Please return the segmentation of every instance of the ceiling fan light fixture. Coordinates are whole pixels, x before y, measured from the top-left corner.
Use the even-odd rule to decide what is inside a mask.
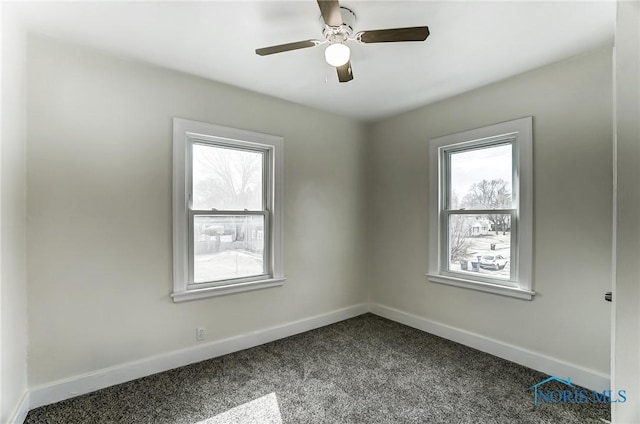
[[[326,48],[325,53],[325,58],[328,64],[332,66],[337,67],[344,65],[350,60],[350,50],[348,46],[342,43],[332,43]]]

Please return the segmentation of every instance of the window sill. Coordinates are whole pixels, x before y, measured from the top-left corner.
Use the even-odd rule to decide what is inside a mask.
[[[448,285],[485,292],[527,300],[532,300],[536,293],[534,291],[513,287],[503,286],[487,283],[446,276],[431,274],[426,274],[430,282]]]
[[[175,292],[171,294],[174,302],[176,303],[204,298],[220,296],[256,290],[274,287],[278,287],[283,285],[286,277],[263,280],[232,284],[223,286],[210,287],[199,289],[193,289],[181,292]]]

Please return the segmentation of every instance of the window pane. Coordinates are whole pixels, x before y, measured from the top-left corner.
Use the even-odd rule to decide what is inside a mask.
[[[511,248],[510,244],[511,232],[511,214],[493,214],[473,215],[451,214],[449,218],[448,239],[448,271],[453,272],[459,272],[495,278],[510,279],[511,257]]]
[[[265,274],[264,261],[264,216],[245,215],[241,216],[194,216],[194,283],[201,283],[254,276]]]
[[[210,210],[214,208],[220,210],[263,210],[263,153],[245,150],[239,150],[211,145],[193,144],[193,209],[198,210]]]
[[[498,209],[511,208],[512,200],[512,144],[507,144],[457,152],[450,154],[450,190],[449,209]]]

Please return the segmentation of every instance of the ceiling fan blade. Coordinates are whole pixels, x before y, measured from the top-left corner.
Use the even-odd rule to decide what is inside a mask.
[[[350,61],[344,65],[337,67],[336,66],[339,82],[342,82],[341,83],[350,81],[354,78],[353,77],[352,69]]]
[[[302,41],[284,44],[261,48],[255,50],[256,54],[262,56],[294,50],[312,47],[314,47],[322,43],[318,40],[306,40]]]
[[[429,35],[429,30],[427,26],[423,26],[421,27],[411,27],[405,28],[387,29],[368,31],[362,31],[356,34],[356,40],[363,43],[401,42],[410,41],[424,41]]]
[[[317,0],[323,19],[326,24],[330,26],[339,26],[343,24],[342,19],[339,2],[338,0]]]

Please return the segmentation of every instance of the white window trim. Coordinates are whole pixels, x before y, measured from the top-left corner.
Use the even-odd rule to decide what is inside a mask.
[[[173,291],[171,295],[174,302],[178,302],[280,286],[286,279],[284,275],[283,248],[283,185],[284,141],[282,137],[253,132],[211,124],[178,118],[173,118]],[[271,151],[271,161],[272,197],[271,202],[272,206],[269,229],[271,233],[270,246],[271,274],[262,280],[242,281],[208,287],[189,287],[189,218],[190,198],[190,180],[185,172],[191,167],[189,154],[190,144],[193,139],[220,141],[226,144],[248,147],[252,146]]]
[[[532,117],[523,118],[437,138],[430,140],[429,153],[429,262],[428,280],[435,283],[444,284],[528,300],[532,299],[535,293],[532,289],[533,229],[533,159],[532,136]],[[514,173],[514,183],[518,186],[517,209],[517,245],[515,249],[517,267],[516,276],[517,286],[513,286],[459,277],[442,272],[442,256],[443,236],[440,226],[440,216],[442,208],[442,197],[440,192],[442,173],[442,151],[453,146],[474,143],[486,139],[508,138],[515,136],[514,144],[516,153],[517,169]]]

